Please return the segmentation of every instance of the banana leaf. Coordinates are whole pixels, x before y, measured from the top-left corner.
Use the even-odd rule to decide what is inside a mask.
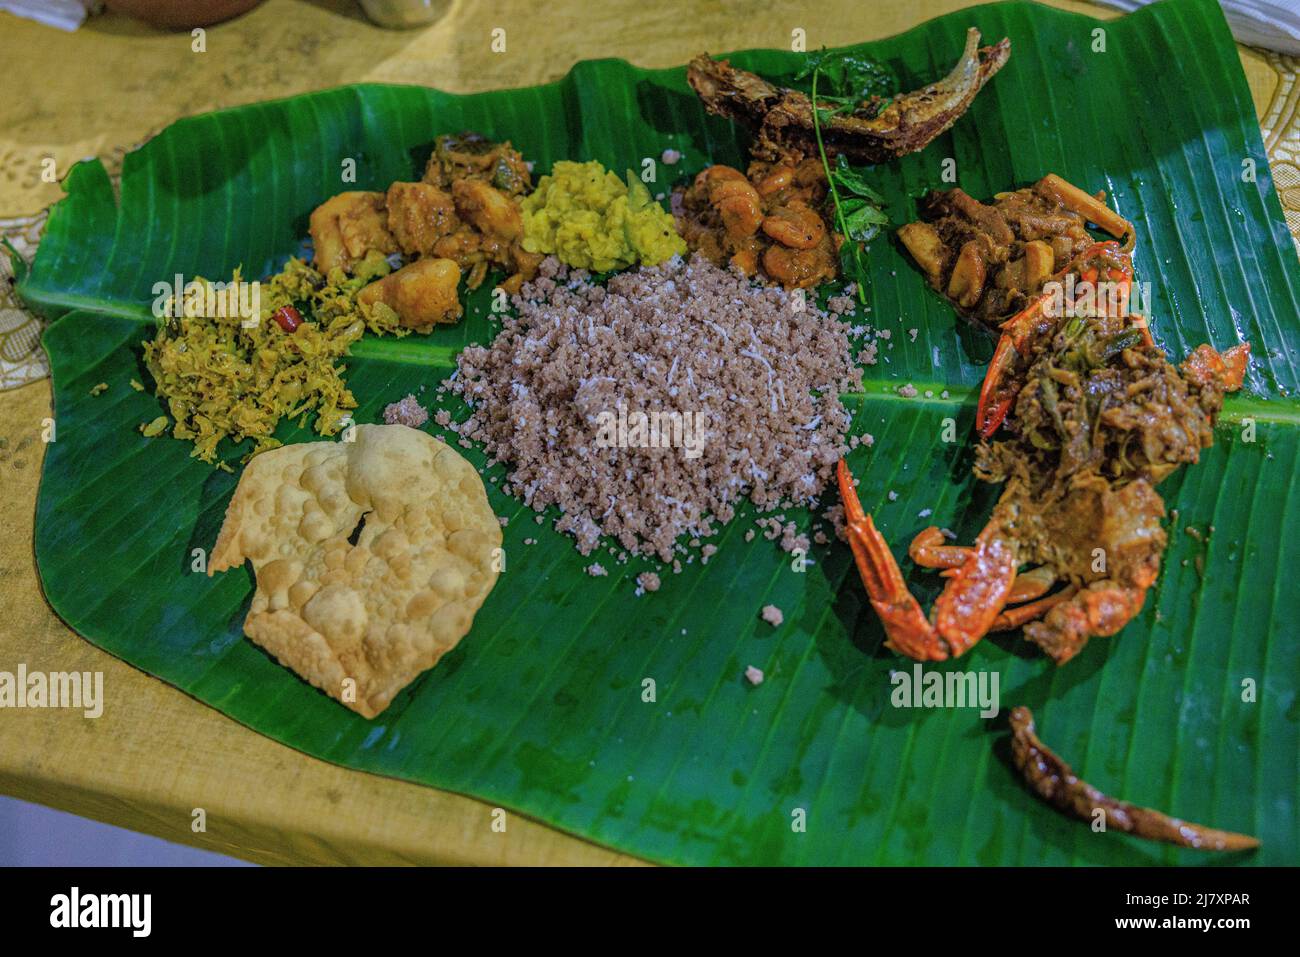
[[[44,338],[52,360],[57,432],[46,457],[35,530],[38,567],[50,605],[86,639],[277,741],[334,763],[478,796],[587,838],[660,862],[736,864],[1298,863],[1300,613],[1287,569],[1300,566],[1296,477],[1300,445],[1300,277],[1233,42],[1213,0],[1167,0],[1110,23],[1017,1],[968,9],[859,49],[887,63],[907,89],[939,77],[960,54],[966,26],[1013,40],[1013,56],[966,116],[927,150],[868,172],[895,224],[914,218],[917,198],[944,182],[942,160],[955,159],[959,185],[981,198],[1054,172],[1108,198],[1138,226],[1137,277],[1151,284],[1154,334],[1176,361],[1200,343],[1253,342],[1255,360],[1245,393],[1229,398],[1215,446],[1160,487],[1172,514],[1164,569],[1141,614],[1113,639],[1094,639],[1077,659],[1058,669],[1017,635],[989,636],[964,658],[932,668],[997,675],[1002,713],[893,707],[891,673],[911,666],[888,651],[844,546],[817,547],[801,573],[771,541],[744,542],[748,513],[725,528],[717,555],[637,597],[638,560],[593,579],[569,540],[498,490],[504,467],[487,469],[492,506],[505,517],[508,566],[464,643],[371,722],[349,712],[279,666],[240,633],[254,586],[248,569],[209,578],[191,570],[193,548],[211,548],[237,478],[191,459],[187,442],[141,436],[136,427],[160,414],[141,362],[154,283],[181,276],[267,275],[300,248],[311,209],[340,188],[340,161],[355,159],[358,190],[417,176],[435,134],[469,128],[513,143],[544,172],[556,159],[596,159],[617,172],[674,147],[683,162],[660,166],[652,192],[665,192],[711,162],[744,163],[746,134],[702,110],[679,69],[643,70],[619,60],[584,61],[553,85],[461,96],[415,87],[359,85],[182,119],[126,158],[118,196],[98,162],[72,168],[21,296],[54,320]],[[990,341],[957,319],[891,239],[880,237],[867,254],[872,323],[894,333],[849,404],[855,432],[875,437],[851,456],[865,502],[898,552],[920,527],[937,522],[972,540],[998,492],[970,478],[971,441],[943,442],[945,419],[968,437]],[[1034,708],[1042,735],[1087,779],[1115,796],[1262,839],[1260,851],[1225,859],[1148,843],[1065,819],[1026,791],[1010,764],[1004,715],[1018,703]],[[410,391],[432,403],[461,346],[493,337],[485,285],[459,325],[400,340],[368,336],[355,347],[346,371],[364,423]],[[799,72],[800,54],[753,50],[733,55],[735,64],[781,80]],[[912,588],[927,601],[937,592],[936,576],[903,563]],[[276,433],[288,443],[316,437],[288,422]],[[785,611],[778,629],[758,617],[769,602]],[[751,663],[767,675],[757,688],[742,677]],[[655,679],[655,701],[643,701],[644,679]]]

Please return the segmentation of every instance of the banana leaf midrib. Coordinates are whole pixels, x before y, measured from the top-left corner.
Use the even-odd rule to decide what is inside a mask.
[[[842,402],[900,403],[962,407],[974,404],[979,388],[901,377],[894,382],[872,380],[872,385],[880,385],[880,389],[848,390],[838,393]],[[380,337],[368,333],[355,344],[343,361],[353,358],[376,359],[391,363],[452,370],[461,348],[418,341],[410,337],[396,338]],[[1259,397],[1244,393],[1226,395],[1218,427],[1223,428],[1249,418],[1259,421],[1300,425],[1300,399]],[[102,309],[82,305],[58,319],[57,323],[78,321],[77,313],[95,314],[102,312],[115,318],[129,320],[147,326],[156,321],[149,309],[143,305],[117,310],[110,309],[111,303],[105,303]],[[912,385],[918,394],[910,397],[900,395],[896,390],[903,385]]]

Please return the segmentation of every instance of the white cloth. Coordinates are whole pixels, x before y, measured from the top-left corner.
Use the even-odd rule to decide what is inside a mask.
[[[91,12],[97,12],[102,5],[101,0],[0,0],[0,10],[6,10],[16,15],[70,32],[78,29]]]
[[[1241,43],[1292,55],[1300,55],[1300,0],[1219,0],[1235,39]],[[1131,12],[1153,0],[1093,0],[1101,4]]]

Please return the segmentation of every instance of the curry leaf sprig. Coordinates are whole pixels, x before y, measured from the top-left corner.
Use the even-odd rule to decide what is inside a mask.
[[[838,202],[847,238],[860,243],[870,242],[889,221],[887,214],[883,211],[884,199],[868,185],[862,172],[851,167],[843,155],[839,155],[831,175],[835,179],[836,193],[847,194],[848,198],[841,197]]]
[[[897,78],[891,69],[878,61],[860,54],[835,52],[823,48],[813,53],[807,54],[803,68],[794,77],[795,81],[811,77],[815,74],[824,81],[821,96],[814,99],[814,112],[822,122],[828,122],[832,117],[853,111],[874,98],[878,99],[875,112],[877,116],[887,107],[898,86]],[[821,104],[831,104],[829,109]]]
[[[822,67],[820,61],[812,66],[812,83],[813,125],[820,158],[824,169],[839,231],[844,237],[841,258],[842,271],[854,275],[860,304],[866,305],[865,282],[865,269],[862,263],[862,244],[875,237],[889,221],[883,210],[883,198],[869,186],[861,172],[853,169],[843,155],[839,155],[834,168],[830,165],[822,137],[818,90]]]

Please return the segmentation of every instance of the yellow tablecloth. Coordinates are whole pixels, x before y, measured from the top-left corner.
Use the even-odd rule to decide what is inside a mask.
[[[416,83],[462,92],[554,80],[580,59],[619,55],[645,67],[679,64],[698,51],[788,45],[792,29],[804,28],[810,48],[889,36],[939,14],[971,5],[963,0],[826,0],[782,8],[762,0],[707,3],[607,0],[603,3],[454,0],[446,17],[422,31],[392,32],[373,28],[350,0],[271,0],[247,16],[207,30],[205,53],[193,52],[190,34],[163,34],[112,15],[93,19],[76,34],[64,34],[0,13],[0,57],[11,95],[0,99],[0,228],[30,245],[39,231],[39,214],[61,195],[57,184],[42,181],[43,160],[52,159],[60,176],[76,159],[99,154],[112,168],[126,150],[181,115],[359,81]],[[635,863],[630,859],[510,814],[505,833],[492,830],[492,807],[473,799],[334,767],[273,743],[79,639],[53,614],[42,597],[32,550],[34,504],[44,448],[39,436],[52,399],[47,378],[0,395],[0,670],[103,671],[106,703],[102,717],[92,721],[70,711],[0,710],[0,791],[166,838],[267,863]],[[1242,48],[1241,54],[1294,232],[1300,235],[1300,135],[1297,118],[1296,62]],[[35,332],[0,304],[0,383]],[[1105,18],[1114,14],[1074,0],[1055,0],[1055,5]],[[491,51],[492,30],[506,29],[506,52]],[[206,832],[191,830],[197,808],[205,810]]]

